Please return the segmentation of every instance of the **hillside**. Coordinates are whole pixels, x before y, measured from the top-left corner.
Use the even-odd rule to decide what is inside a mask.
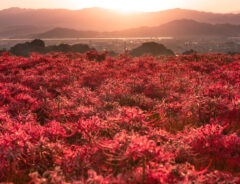
[[[175,56],[174,52],[164,46],[164,45],[153,42],[146,42],[144,43],[140,46],[130,51],[130,54],[133,56],[138,56],[138,57],[143,55],[145,54],[149,54],[153,56],[167,55],[168,56]]]
[[[94,48],[90,48],[88,45],[84,44],[72,44],[74,45],[63,44],[55,45],[45,46],[45,42],[39,39],[35,39],[34,41],[28,42],[16,44],[16,45],[10,48],[9,52],[17,56],[23,56],[28,57],[32,52],[43,53],[41,54],[52,52],[61,52],[65,53],[69,52],[76,53],[83,53],[91,50],[95,50]]]

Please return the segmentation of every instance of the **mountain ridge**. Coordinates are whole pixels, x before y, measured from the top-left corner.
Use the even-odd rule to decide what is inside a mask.
[[[57,9],[30,9],[12,8],[8,9],[0,10],[0,22],[1,28],[5,28],[10,26],[23,25],[27,23],[33,26],[53,28],[56,27],[67,27],[73,29],[77,29],[85,31],[116,31],[130,29],[138,27],[147,26],[156,26],[164,24],[177,19],[188,19],[190,18],[196,21],[208,23],[223,24],[227,23],[236,25],[240,23],[240,14],[226,13],[228,14],[206,12],[186,9],[172,9],[153,12],[137,12],[126,14],[118,12],[113,10],[94,7],[96,8],[87,8],[79,10]]]
[[[240,36],[240,25],[224,24],[211,24],[198,22],[190,19],[182,19],[180,20],[175,20],[165,24],[159,26],[153,27],[146,27],[148,26],[137,28],[124,30],[124,31],[105,32],[89,31],[80,31],[72,29],[64,28],[56,28],[44,33],[32,35],[31,34],[31,38],[70,38],[103,37],[143,37],[188,37],[211,36],[226,36],[224,37]]]

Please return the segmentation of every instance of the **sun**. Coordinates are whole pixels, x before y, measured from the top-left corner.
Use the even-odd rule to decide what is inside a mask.
[[[149,1],[141,0],[105,0],[104,3],[101,4],[101,7],[105,8],[110,9],[116,10],[122,12],[139,12],[156,11],[161,10],[168,9],[172,8],[172,3],[166,1],[166,2],[159,0],[147,0]]]

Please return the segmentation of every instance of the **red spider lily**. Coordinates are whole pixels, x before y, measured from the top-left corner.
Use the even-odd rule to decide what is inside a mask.
[[[28,58],[12,56],[8,54],[1,54],[0,59],[0,182],[25,183],[148,183],[240,183],[240,99],[240,55],[208,54],[171,57],[150,57],[132,58],[126,53],[115,58],[108,57],[106,52],[91,51],[84,54],[76,53],[49,53],[45,55],[34,53]]]

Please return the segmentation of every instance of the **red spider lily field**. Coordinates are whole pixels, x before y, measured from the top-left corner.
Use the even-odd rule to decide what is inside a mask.
[[[226,184],[240,183],[240,55],[206,54],[181,55],[177,57],[153,57],[149,56],[132,58],[127,53],[114,58],[91,51],[85,54],[61,53],[51,53],[44,55],[33,53],[29,58],[12,56],[5,52],[0,57],[0,181],[4,183],[37,183],[42,184],[55,183],[62,184],[73,183],[80,184],[84,183],[109,184],[113,183],[128,184],[142,183],[151,184],[180,183],[213,184],[217,183]]]

